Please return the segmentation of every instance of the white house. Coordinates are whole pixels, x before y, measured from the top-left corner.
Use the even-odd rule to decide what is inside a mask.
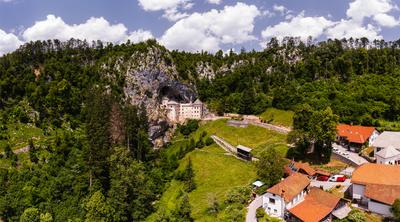
[[[376,163],[383,164],[388,164],[392,165],[399,164],[400,162],[400,151],[393,147],[394,146],[390,146],[388,147],[383,149],[376,153],[375,152]]]
[[[390,211],[391,206],[396,199],[400,197],[400,165],[389,165],[368,163],[360,166],[353,172],[352,179],[352,198],[362,205],[366,207],[371,211],[389,217],[393,215]]]
[[[400,132],[397,132],[385,131],[377,137],[377,139],[371,144],[374,148],[374,157],[376,158],[377,162],[377,163],[384,164],[399,164],[400,162]]]
[[[263,199],[263,208],[265,208],[267,214],[277,217],[284,218],[286,210],[296,205],[303,200],[308,188],[310,184],[310,181],[308,177],[302,174],[298,173],[294,173],[279,183],[268,189],[266,194],[264,194]]]
[[[204,110],[204,105],[201,101],[197,99],[195,102],[185,103],[179,103],[175,101],[171,100],[167,98],[163,98],[162,103],[162,107],[167,110],[167,116],[169,120],[176,122],[182,122],[186,120],[187,119],[202,119],[204,114],[205,108]]]

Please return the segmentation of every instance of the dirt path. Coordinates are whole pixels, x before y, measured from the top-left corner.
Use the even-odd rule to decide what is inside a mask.
[[[274,125],[265,123],[251,122],[249,122],[250,124],[261,127],[268,129],[284,134],[288,134],[291,130],[291,129],[284,127]]]

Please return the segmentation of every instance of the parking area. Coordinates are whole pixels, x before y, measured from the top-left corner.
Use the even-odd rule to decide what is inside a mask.
[[[337,186],[337,185],[341,185],[343,188],[342,190],[343,192],[347,190],[347,188],[351,185],[350,181],[352,180],[348,179],[347,179],[343,182],[336,182],[322,181],[312,180],[310,185],[314,187],[323,187],[324,190],[329,190]]]
[[[342,157],[351,161],[357,165],[361,165],[365,163],[368,163],[368,161],[362,157],[357,154],[359,153],[356,153],[349,151],[344,147],[335,143],[333,145],[333,152]]]

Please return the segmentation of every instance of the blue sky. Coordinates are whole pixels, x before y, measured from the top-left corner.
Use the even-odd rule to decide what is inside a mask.
[[[220,49],[225,50],[232,48],[238,50],[242,48],[260,50],[271,37],[298,36],[303,40],[312,35],[313,39],[321,40],[329,38],[358,37],[366,37],[372,40],[376,39],[395,40],[400,38],[400,0],[281,0],[244,0],[240,1],[230,0],[52,0],[0,0],[0,55],[14,50],[20,45],[28,41],[57,38],[63,40],[73,37],[82,39],[110,41],[116,43],[124,42],[129,39],[134,42],[142,41],[151,38],[155,38],[169,49],[175,49],[191,51],[198,51],[205,50],[214,52]]]

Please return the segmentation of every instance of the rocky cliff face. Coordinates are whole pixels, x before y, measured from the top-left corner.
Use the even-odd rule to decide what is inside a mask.
[[[159,147],[169,141],[172,135],[172,131],[173,125],[168,120],[166,116],[166,112],[161,106],[161,101],[164,96],[174,100],[184,102],[193,101],[196,97],[195,91],[187,85],[183,84],[178,81],[178,74],[174,65],[171,61],[169,53],[162,50],[156,47],[149,47],[147,52],[136,52],[129,58],[118,58],[103,65],[103,69],[105,73],[105,77],[113,82],[118,82],[118,78],[124,80],[123,92],[127,101],[134,105],[146,107],[150,127],[149,132],[149,136],[156,148]]]

